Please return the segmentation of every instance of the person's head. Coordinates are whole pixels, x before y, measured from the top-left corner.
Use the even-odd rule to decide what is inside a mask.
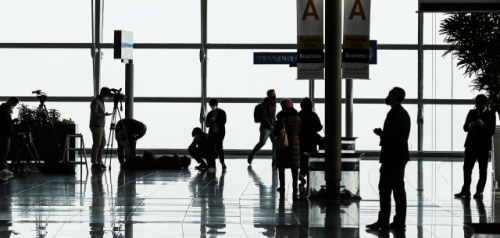
[[[289,109],[293,108],[293,102],[289,99],[284,99],[282,100],[281,100],[280,104],[283,110],[284,109]]]
[[[391,105],[391,106],[400,104],[404,101],[406,93],[405,92],[402,88],[398,87],[394,87],[389,93],[385,101],[387,105]]]
[[[212,110],[216,110],[218,107],[218,100],[216,99],[210,99],[209,102],[209,104]]]
[[[484,110],[488,105],[488,99],[484,94],[480,94],[476,96],[475,100],[476,108],[480,110]]]
[[[311,99],[307,97],[306,97],[301,100],[300,105],[301,109],[305,111],[312,111],[313,107],[313,105]]]
[[[9,98],[5,104],[10,107],[12,108],[10,109],[14,109],[14,107],[18,105],[19,101],[19,99],[15,97],[10,97],[12,98]]]
[[[193,129],[192,133],[192,137],[196,137],[194,136],[198,135],[202,133],[202,129],[198,127],[197,127]]]
[[[111,96],[111,90],[107,87],[102,87],[100,91],[100,95],[98,96],[104,97],[102,98],[109,97]]]
[[[275,101],[276,99],[276,93],[274,89],[270,89],[267,91],[267,95],[270,100]]]

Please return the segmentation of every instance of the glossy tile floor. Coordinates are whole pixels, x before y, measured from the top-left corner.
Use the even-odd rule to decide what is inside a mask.
[[[277,172],[272,170],[269,160],[256,159],[250,168],[245,159],[229,159],[226,163],[229,169],[223,172],[219,167],[216,173],[199,172],[194,169],[178,171],[120,171],[117,162],[113,160],[113,170],[104,172],[84,173],[81,180],[79,175],[52,175],[29,173],[4,179],[0,186],[0,237],[301,237],[473,237],[473,230],[465,226],[463,222],[500,223],[500,191],[495,194],[489,177],[483,201],[454,199],[452,194],[459,191],[462,181],[462,162],[409,162],[406,171],[406,187],[408,203],[407,231],[368,232],[363,228],[376,220],[379,207],[377,191],[379,165],[377,161],[361,161],[361,191],[362,201],[355,203],[315,200],[293,200],[290,189],[281,197],[276,191],[278,181]],[[473,181],[474,187],[479,173],[475,167]],[[499,237],[493,236],[477,235],[475,237]],[[290,180],[290,172],[286,171],[287,179]],[[419,184],[423,194],[418,194]],[[419,165],[421,178],[419,183]]]

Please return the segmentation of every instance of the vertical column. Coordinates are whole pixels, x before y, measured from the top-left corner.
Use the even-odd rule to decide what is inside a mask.
[[[424,110],[423,97],[424,83],[423,85],[424,75],[424,62],[423,39],[423,34],[424,22],[423,13],[419,11],[418,16],[418,114],[417,118],[418,128],[418,151],[423,151],[424,122],[423,111]]]
[[[129,119],[133,119],[134,111],[134,69],[133,60],[128,60],[128,61],[125,65],[125,93],[126,97],[125,106],[125,118]]]
[[[346,100],[345,104],[346,112],[345,119],[346,117],[346,137],[353,137],[353,79],[347,79],[345,80],[346,84]]]
[[[103,11],[102,0],[95,0],[95,3],[93,11],[94,13],[93,30],[94,44],[92,50],[93,63],[94,71],[93,69],[94,77],[94,96],[99,95],[101,86],[101,61],[102,55],[101,51],[102,35],[102,25],[103,21],[102,14]]]
[[[206,59],[207,51],[207,0],[201,0],[201,47],[200,51],[201,73],[201,101],[200,118],[201,128],[206,132],[206,125],[205,118],[207,110],[206,108],[207,98],[207,63]]]
[[[329,198],[338,199],[340,194],[341,168],[341,76],[341,54],[342,32],[342,0],[332,0],[330,1],[325,1],[325,64],[325,143],[325,179]]]
[[[314,95],[315,89],[315,83],[314,79],[310,79],[309,82],[309,97],[312,102],[313,107],[313,111],[315,111],[315,93]]]

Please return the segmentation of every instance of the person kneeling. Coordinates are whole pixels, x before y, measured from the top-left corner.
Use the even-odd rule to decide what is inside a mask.
[[[203,170],[208,168],[208,172],[215,172],[215,160],[217,157],[217,152],[213,143],[208,137],[208,134],[204,133],[199,127],[193,129],[192,133],[192,137],[194,138],[192,142],[188,148],[189,154],[200,164],[195,169]],[[207,163],[202,159],[204,158],[206,159]]]
[[[143,137],[146,134],[147,128],[145,124],[139,121],[132,119],[123,119],[118,121],[115,129],[116,133],[116,139],[118,146],[118,157],[120,164],[124,164],[125,160],[125,149],[128,145],[130,149],[130,158],[136,157],[136,149],[137,141]]]

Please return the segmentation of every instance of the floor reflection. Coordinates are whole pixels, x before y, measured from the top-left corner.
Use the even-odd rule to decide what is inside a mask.
[[[314,237],[346,237],[353,238],[376,237],[388,238],[463,237],[479,237],[465,224],[500,222],[499,190],[487,189],[482,200],[453,198],[453,193],[458,185],[452,181],[461,181],[461,173],[453,173],[453,169],[461,172],[462,163],[418,162],[409,162],[408,171],[418,171],[418,173],[408,172],[405,178],[408,201],[407,230],[367,231],[363,227],[376,219],[379,207],[376,185],[378,181],[378,162],[362,161],[361,170],[361,195],[364,199],[358,202],[319,200],[307,200],[307,190],[301,188],[297,197],[292,194],[291,179],[286,180],[287,191],[281,195],[276,191],[278,184],[277,171],[271,168],[269,160],[257,160],[249,167],[245,160],[228,160],[226,163],[230,169],[226,171],[218,170],[214,173],[193,170],[147,171],[116,170],[79,175],[24,174],[0,180],[0,237],[114,237],[118,238],[149,237],[290,237],[298,238]]]

